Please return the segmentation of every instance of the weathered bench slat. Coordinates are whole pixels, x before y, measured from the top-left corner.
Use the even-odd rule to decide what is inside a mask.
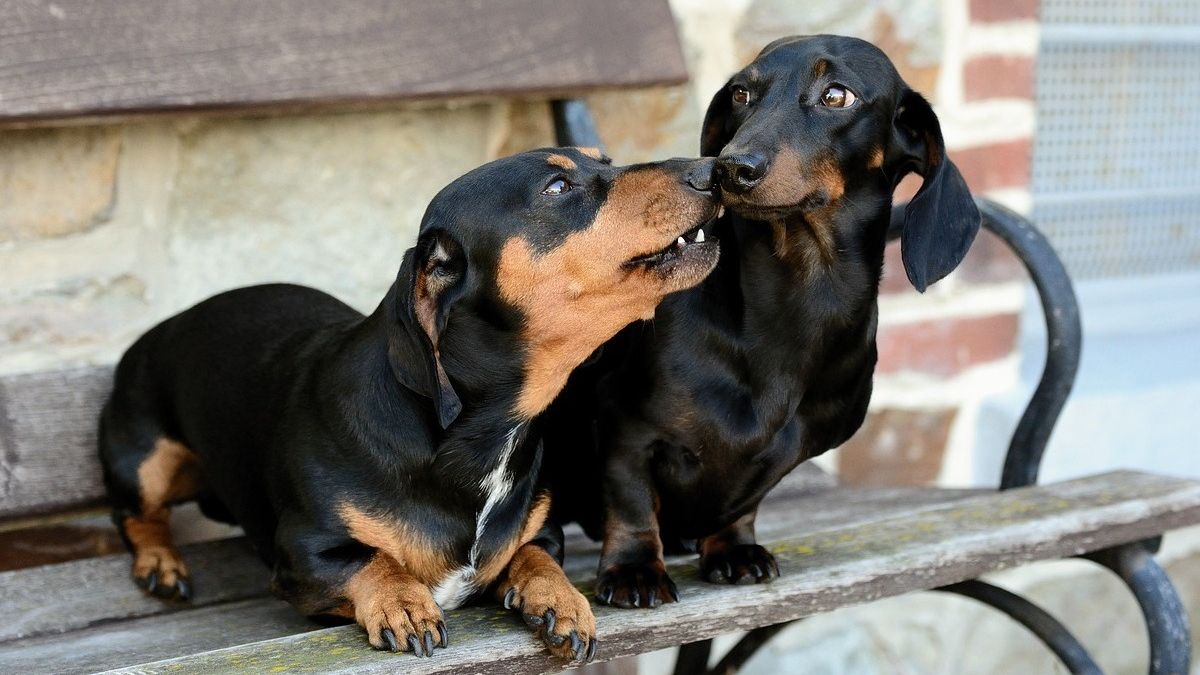
[[[113,367],[107,366],[5,376],[0,378],[0,518],[66,509],[100,501],[105,496],[100,467],[96,452],[96,434],[99,411],[112,386]]]
[[[778,556],[784,577],[770,585],[746,587],[717,586],[701,582],[692,557],[672,558],[669,565],[685,600],[650,612],[596,608],[602,642],[600,658],[609,659],[806,616],[878,598],[955,582],[1030,561],[1070,556],[1152,536],[1164,530],[1200,523],[1200,482],[1131,472],[1116,472],[1054,485],[995,493],[956,494],[957,502],[897,509],[897,490],[841,490],[774,502],[766,512],[792,511],[791,523],[812,512],[813,521],[768,544]],[[386,673],[401,669],[407,673],[472,672],[483,661],[503,672],[552,672],[563,664],[546,656],[515,617],[491,606],[448,613],[452,647],[432,660],[384,654],[366,648],[358,628],[348,626],[259,641],[172,661],[145,664],[163,652],[148,656],[127,673],[207,673],[259,672]],[[11,666],[48,640],[71,642],[73,635],[0,643],[0,672],[40,672]],[[873,495],[884,499],[849,523],[823,522],[817,516],[826,504],[871,504]],[[99,627],[107,630],[135,624],[153,632],[173,631],[175,623],[191,611]],[[581,589],[590,587],[595,561],[594,551],[572,554],[570,568]],[[234,631],[226,645],[254,639]]]
[[[171,615],[148,617],[101,625],[63,635],[52,635],[20,641],[14,645],[0,645],[0,662],[5,673],[28,675],[71,675],[98,672],[144,662],[166,659],[182,654],[195,653],[289,636],[320,628],[299,614],[288,603],[272,598],[258,598],[179,612]]]
[[[0,4],[0,123],[84,116],[190,110],[288,108],[400,99],[424,99],[451,96],[557,94],[599,87],[623,87],[682,82],[687,76],[670,9],[664,0],[613,0],[563,3],[551,0],[400,2],[385,0],[205,0],[58,0],[54,3],[14,0]]]
[[[0,626],[0,642],[81,629],[103,621],[120,620],[169,613],[172,608],[135,590],[129,576],[130,558],[123,553],[24,570],[0,573],[0,616],[14,617]],[[837,482],[812,465],[805,465],[785,478],[765,502],[758,526],[765,542],[797,532],[816,533],[835,527],[848,527],[873,520],[880,512],[909,513],[971,493],[912,489],[832,490]],[[269,572],[245,540],[233,539],[180,547],[193,572],[196,607],[268,595]],[[599,545],[572,527],[567,548],[575,554],[566,562],[568,571],[581,579],[594,572]]]
[[[102,622],[160,614],[171,611],[171,607],[138,591],[131,580],[131,557],[123,554],[0,573],[0,615],[6,618],[0,625],[0,645],[12,639],[72,631]],[[246,540],[239,538],[180,547],[194,577],[197,581],[192,606],[201,607],[249,598],[266,596],[271,573]]]

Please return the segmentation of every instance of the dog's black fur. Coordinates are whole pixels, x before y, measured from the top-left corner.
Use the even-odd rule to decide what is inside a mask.
[[[601,602],[621,606],[653,606],[678,599],[676,588],[662,566],[663,542],[697,540],[703,577],[713,581],[748,583],[770,580],[780,573],[771,554],[755,543],[754,514],[765,493],[798,464],[846,441],[865,418],[876,358],[877,294],[894,189],[902,177],[915,170],[925,181],[904,212],[903,261],[912,284],[921,291],[951,271],[964,257],[981,219],[959,171],[946,158],[939,124],[929,104],[902,81],[888,57],[869,43],[841,36],[790,37],[773,43],[713,97],[704,123],[702,153],[714,157],[726,213],[711,230],[724,250],[716,270],[700,285],[665,299],[651,324],[633,325],[609,342],[597,364],[579,369],[548,414],[546,442],[556,493],[556,518],[580,520],[591,536],[604,538],[595,594]],[[578,450],[591,447],[595,455],[592,472],[580,473]]]
[[[578,364],[628,322],[648,317],[665,294],[698,282],[716,264],[717,245],[677,239],[716,217],[718,206],[710,181],[713,159],[614,167],[592,149],[555,149],[526,153],[492,162],[453,182],[432,201],[393,285],[373,314],[366,316],[314,289],[282,284],[244,288],[217,295],[156,326],[130,347],[117,368],[113,392],[100,419],[99,446],[117,525],[134,552],[134,580],[158,597],[185,599],[192,593],[186,566],[173,547],[167,523],[168,506],[194,499],[213,517],[238,523],[274,571],[273,588],[305,613],[358,620],[375,647],[427,655],[447,642],[442,611],[486,590],[520,610],[553,652],[590,661],[595,652],[594,620],[587,601],[561,572],[561,530],[546,520],[550,502],[537,478],[543,450],[533,422]]]

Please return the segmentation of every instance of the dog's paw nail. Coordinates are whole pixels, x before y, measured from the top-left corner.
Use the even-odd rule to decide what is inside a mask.
[[[544,615],[545,627],[544,629],[547,634],[553,634],[556,621],[556,615],[555,610],[551,608],[546,611]]]
[[[426,631],[424,635],[424,646],[425,650],[428,655],[432,656],[435,645],[434,646],[433,636],[430,631]]]
[[[189,581],[181,578],[182,579],[177,580],[175,587],[175,591],[180,600],[186,601],[190,601],[193,595],[193,591]]]
[[[151,594],[155,594],[158,589],[158,572],[154,570],[151,574],[143,579],[138,580],[139,585],[141,585],[144,590]]]
[[[591,638],[588,643],[584,659],[585,663],[591,663],[594,659],[596,655],[597,645],[597,640]]]
[[[445,649],[448,645],[448,637],[446,627],[443,622],[438,622],[437,629],[439,634],[440,640],[439,646]]]
[[[517,592],[515,588],[511,588],[505,595],[503,601],[503,606],[507,609],[512,609],[514,606],[513,601],[515,598]]]
[[[386,644],[389,651],[396,652],[401,650],[395,634],[392,629],[386,627],[381,630],[381,636]]]

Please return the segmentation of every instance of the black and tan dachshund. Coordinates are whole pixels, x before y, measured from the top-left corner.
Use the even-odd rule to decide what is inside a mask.
[[[547,521],[550,499],[537,478],[543,450],[532,422],[562,388],[571,370],[629,322],[650,317],[663,295],[698,283],[717,263],[716,243],[694,241],[697,228],[715,218],[719,207],[710,182],[713,159],[614,167],[592,149],[554,149],[506,157],[470,172],[441,191],[426,210],[415,247],[405,253],[397,278],[376,310],[366,317],[328,295],[305,287],[279,284],[245,288],[217,295],[151,329],[127,351],[116,370],[114,389],[100,420],[99,447],[116,522],[133,553],[133,577],[148,592],[163,598],[188,599],[192,583],[167,528],[169,506],[193,499],[212,517],[238,523],[273,570],[273,589],[308,615],[358,621],[375,648],[429,655],[448,640],[442,612],[484,592],[521,612],[555,654],[590,661],[596,649],[594,619],[587,601],[561,571],[562,530]]]
[[[547,415],[547,464],[557,488],[556,519],[578,519],[592,536],[604,539],[595,594],[601,602],[624,607],[653,607],[679,598],[663,564],[664,542],[698,545],[702,577],[714,582],[749,583],[768,581],[780,574],[773,556],[755,541],[755,515],[763,496],[800,463],[844,442],[858,429],[866,413],[876,359],[877,295],[894,188],[911,171],[924,177],[923,185],[904,211],[903,262],[912,284],[921,291],[951,271],[961,260],[978,230],[980,217],[961,174],[946,157],[939,123],[928,103],[904,83],[885,54],[867,42],[842,36],[791,37],[771,43],[715,95],[705,115],[702,154],[717,157],[715,171],[727,213],[707,233],[721,240],[722,254],[716,270],[697,287],[666,298],[651,324],[631,326],[610,341],[595,364],[579,369]],[[580,453],[591,451],[595,463],[590,473],[579,473]]]

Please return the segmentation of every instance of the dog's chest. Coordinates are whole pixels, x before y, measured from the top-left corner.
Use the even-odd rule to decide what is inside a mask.
[[[504,539],[512,540],[498,547],[488,544],[493,538],[488,536],[490,527],[503,526],[494,522],[501,507],[513,494],[514,478],[510,465],[513,454],[520,440],[521,428],[517,426],[507,434],[495,465],[481,480],[479,486],[483,505],[475,514],[474,535],[465,561],[444,575],[432,588],[433,597],[443,609],[456,608],[493,581],[503,569],[515,548],[512,544],[520,532],[514,532]]]

